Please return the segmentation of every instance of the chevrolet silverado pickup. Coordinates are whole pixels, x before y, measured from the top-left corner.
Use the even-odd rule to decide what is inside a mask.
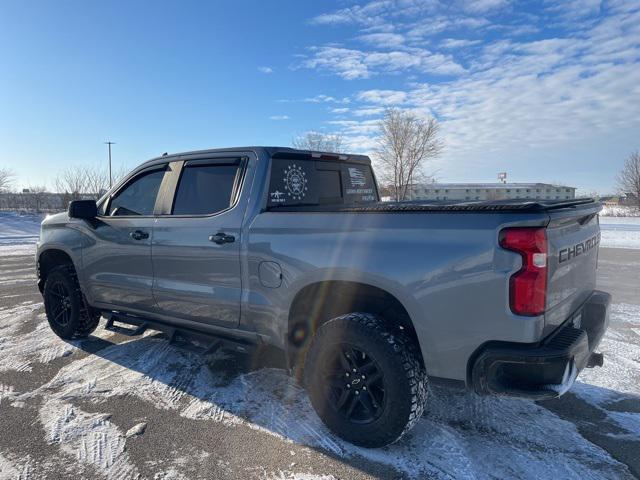
[[[428,401],[428,382],[464,388],[481,395],[509,395],[537,399],[557,397],[569,389],[582,368],[600,365],[603,356],[595,351],[607,326],[610,295],[595,289],[599,238],[599,204],[590,199],[550,201],[514,200],[457,202],[381,202],[369,157],[269,147],[245,147],[164,155],[140,165],[98,200],[71,201],[68,211],[44,219],[37,251],[38,283],[52,330],[65,340],[90,336],[103,316],[109,329],[122,322],[136,335],[149,328],[174,336],[211,339],[213,349],[222,346],[248,352],[268,346],[283,352],[287,367],[307,389],[314,409],[332,431],[358,445],[377,447],[399,440],[421,416]]]

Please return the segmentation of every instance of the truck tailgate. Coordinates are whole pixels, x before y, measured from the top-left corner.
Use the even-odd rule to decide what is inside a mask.
[[[545,317],[545,334],[549,333],[571,316],[585,302],[596,286],[596,273],[600,233],[598,213],[601,208],[599,204],[575,209],[563,209],[549,212],[550,222],[547,228],[548,252],[548,266],[547,303]]]

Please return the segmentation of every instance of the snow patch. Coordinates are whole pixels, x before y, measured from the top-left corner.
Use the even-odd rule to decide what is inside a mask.
[[[32,459],[28,456],[17,459],[10,457],[6,454],[0,453],[0,479],[27,480],[32,478]]]
[[[295,473],[288,471],[279,471],[278,473],[273,475],[269,477],[268,476],[269,480],[338,480],[332,475],[320,475],[304,473]]]
[[[600,246],[607,248],[617,248],[640,249],[640,217],[604,217],[600,216],[601,239]]]
[[[36,246],[34,243],[29,244],[6,245],[0,244],[0,257],[21,256],[35,256],[36,252]]]
[[[1,406],[3,399],[11,400],[15,397],[16,393],[13,387],[8,385],[5,385],[0,383],[0,404]]]
[[[44,308],[41,303],[34,303],[27,302],[13,307],[0,310],[0,372],[7,371],[31,372],[34,364],[39,363],[43,364],[48,363],[58,358],[66,357],[77,351],[83,342],[92,341],[86,340],[65,341],[56,336],[50,328],[44,313],[35,314]],[[113,332],[101,329],[96,331],[95,335],[104,338],[113,337]],[[34,321],[38,322],[32,330],[18,335],[17,332]]]
[[[40,227],[41,223],[46,216],[42,214],[21,214],[17,212],[8,212],[0,212],[0,241],[6,239],[38,236],[40,232]]]
[[[147,422],[142,422],[135,425],[126,432],[125,436],[128,438],[142,435],[145,431],[147,426]]]
[[[35,254],[35,244],[39,237],[40,229],[40,225],[44,217],[43,215],[31,215],[27,214],[23,215],[13,212],[0,212],[0,257],[20,255],[31,255]]]
[[[58,444],[63,452],[74,457],[79,462],[92,465],[104,474],[108,479],[121,479],[138,478],[138,473],[125,450],[126,439],[118,428],[108,420],[108,415],[86,413],[70,404],[60,400],[49,398],[44,403],[39,412],[39,418],[48,433],[48,443],[53,444]]]
[[[580,380],[572,390],[577,396],[594,406],[606,414],[608,418],[626,433],[612,436],[640,440],[640,413],[634,412],[622,412],[615,410],[610,410],[609,406],[618,402],[631,400],[637,402],[640,398],[640,334],[636,328],[640,323],[640,306],[628,304],[612,304],[611,309],[611,324],[599,346],[598,350],[604,353],[604,363],[602,367],[593,369],[586,369],[581,373]]]
[[[57,358],[68,356],[77,350],[77,346],[63,341],[52,332],[42,313],[37,317],[40,321],[32,331],[16,337],[5,337],[0,343],[0,372],[12,370],[22,372],[31,371],[34,363],[47,363]]]

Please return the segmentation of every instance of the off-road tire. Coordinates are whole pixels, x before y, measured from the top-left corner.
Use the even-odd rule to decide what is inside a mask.
[[[418,347],[403,330],[389,328],[382,319],[369,313],[356,312],[340,316],[329,321],[319,328],[313,340],[305,362],[304,382],[315,410],[328,428],[342,438],[357,445],[373,448],[380,447],[396,442],[413,427],[423,414],[427,397],[427,376]],[[323,384],[322,367],[330,358],[328,353],[338,345],[351,345],[370,356],[376,363],[383,375],[385,401],[379,416],[368,423],[355,423],[338,411],[328,398],[327,387]]]
[[[43,291],[43,295],[45,306],[45,311],[51,328],[60,338],[68,340],[75,339],[84,338],[91,334],[97,327],[100,319],[100,314],[88,306],[80,287],[75,270],[71,265],[62,265],[52,269],[49,273],[46,280]],[[50,299],[52,298],[50,293],[57,283],[61,283],[68,295],[69,301],[69,320],[64,326],[54,320],[54,309],[55,307]]]

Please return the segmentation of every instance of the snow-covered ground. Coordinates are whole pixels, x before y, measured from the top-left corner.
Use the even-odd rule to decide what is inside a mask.
[[[20,214],[13,212],[0,212],[0,213],[0,257],[10,255],[27,255],[35,253],[35,243],[37,242],[40,230],[40,225],[45,215],[37,214]]]
[[[612,217],[600,216],[601,240],[601,246],[611,248],[619,248],[640,249],[640,217]]]

